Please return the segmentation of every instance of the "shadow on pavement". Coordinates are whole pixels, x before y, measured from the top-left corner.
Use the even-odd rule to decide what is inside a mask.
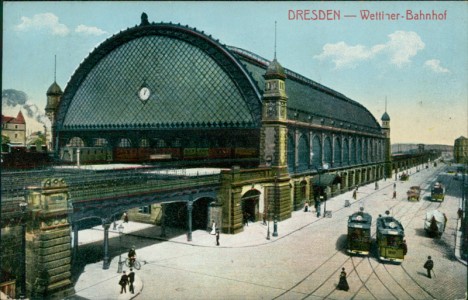
[[[184,229],[166,227],[166,237],[160,237],[160,226],[154,226],[122,235],[121,244],[118,237],[109,238],[108,253],[110,262],[112,259],[121,255],[123,262],[127,258],[127,254],[131,246],[135,246],[138,257],[138,249],[157,244],[178,236],[187,234]],[[103,261],[104,253],[103,238],[102,240],[82,245],[79,246],[72,262],[71,275],[71,279],[74,285],[75,284],[83,272],[86,265]],[[102,237],[104,237],[104,231],[102,231]]]

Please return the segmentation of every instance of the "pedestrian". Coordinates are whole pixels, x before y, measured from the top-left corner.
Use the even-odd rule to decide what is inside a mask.
[[[427,271],[427,274],[428,278],[432,278],[431,276],[431,272],[434,266],[434,263],[432,259],[431,260],[431,256],[428,256],[428,258],[424,265],[424,267]]]
[[[304,207],[304,212],[308,212],[308,208],[309,208],[308,202],[305,202]]]
[[[247,225],[248,227],[249,216],[250,215],[246,212],[244,212],[243,216],[244,222],[244,226]]]
[[[339,283],[337,287],[338,290],[342,290],[347,291],[349,290],[349,286],[346,277],[347,275],[345,271],[345,268],[343,267],[341,272],[340,275],[339,279]]]
[[[219,243],[220,233],[218,228],[216,231],[216,245],[219,246],[220,244]]]
[[[135,273],[134,273],[132,268],[130,268],[130,273],[128,275],[129,286],[129,290],[133,295],[134,293],[134,285]]]
[[[134,244],[130,250],[129,249],[128,255],[129,263],[130,261],[130,266],[134,266],[133,265],[136,259],[136,252]]]
[[[462,208],[459,208],[457,212],[458,218],[461,219],[462,219],[463,215],[463,211]]]
[[[216,224],[214,220],[212,220],[212,229],[210,233],[210,234],[214,235],[216,231]]]
[[[394,183],[393,188],[396,189],[396,183]]]
[[[319,199],[318,199],[316,203],[316,216],[319,217],[320,217],[321,203]]]
[[[123,271],[123,276],[122,274],[121,278],[119,282],[120,287],[121,285],[121,293],[120,291],[121,295],[124,291],[126,294],[126,287],[128,283],[128,276],[127,276],[125,271]]]
[[[129,220],[127,212],[124,212],[123,216],[124,222],[124,223],[128,223]]]
[[[395,192],[394,190],[392,199],[396,199],[396,190]]]
[[[353,191],[353,195],[352,196],[355,201],[357,198],[357,188]]]
[[[378,190],[379,189],[379,185],[377,181],[375,183],[375,190]]]

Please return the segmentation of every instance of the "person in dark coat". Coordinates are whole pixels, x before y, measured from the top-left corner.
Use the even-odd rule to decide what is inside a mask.
[[[120,291],[121,295],[124,291],[126,294],[126,287],[128,283],[128,276],[127,276],[125,271],[123,271],[123,276],[122,274],[121,278],[119,282],[120,287],[121,285],[121,293]]]
[[[316,204],[316,216],[319,217],[320,217],[321,203],[319,199],[317,199]]]
[[[432,278],[431,276],[431,272],[434,266],[434,263],[432,259],[431,260],[431,256],[428,256],[428,258],[424,265],[424,267],[427,271],[427,274],[428,278]]]
[[[134,285],[133,285],[135,278],[135,273],[134,273],[132,268],[130,268],[130,273],[128,275],[129,286],[129,290],[133,295],[134,293]]]
[[[216,231],[216,245],[219,246],[220,244],[219,243],[220,233],[218,228]]]
[[[342,290],[347,291],[349,290],[349,286],[346,277],[347,275],[345,271],[345,268],[343,267],[341,272],[340,274],[339,283],[337,287],[338,290]]]

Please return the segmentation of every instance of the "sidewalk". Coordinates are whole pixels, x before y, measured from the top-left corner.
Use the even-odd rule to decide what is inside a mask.
[[[180,243],[200,247],[239,248],[271,243],[278,239],[273,236],[273,222],[270,222],[270,240],[267,240],[267,226],[260,221],[243,226],[245,231],[237,234],[220,234],[220,246],[216,246],[216,237],[205,230],[197,230],[192,232],[192,241],[187,241],[187,235],[184,233],[175,237],[166,239],[159,237],[160,228],[153,225],[133,222],[124,223],[126,236],[149,237],[169,243]],[[121,294],[118,282],[122,274],[117,273],[119,257],[115,257],[111,260],[109,269],[105,270],[102,267],[102,261],[92,264],[88,264],[79,278],[75,286],[75,295],[68,299],[91,299],[108,300],[115,299],[124,300],[136,298],[143,289],[145,284],[138,275],[138,271],[134,270],[136,274],[135,281],[135,294],[130,294],[127,286],[127,293]],[[322,206],[322,216],[317,218],[314,208],[310,208],[309,212],[298,211],[292,212],[291,218],[277,223],[277,230],[279,238],[286,236],[322,220],[332,222],[332,219],[323,217],[323,204]],[[350,200],[352,210],[357,210],[360,202],[352,199],[352,192],[347,192],[327,200],[327,210],[334,211],[344,208],[345,200]],[[79,245],[102,240],[103,236],[103,229],[101,225],[90,229],[79,232]],[[118,237],[118,232],[111,227],[109,231],[109,238]],[[141,249],[137,252],[139,258],[144,259],[146,249]],[[387,185],[392,185],[391,180],[386,183],[381,181],[381,188]],[[124,270],[128,273],[128,268],[124,266]],[[126,252],[121,256],[126,257]],[[116,224],[120,225],[121,220]]]

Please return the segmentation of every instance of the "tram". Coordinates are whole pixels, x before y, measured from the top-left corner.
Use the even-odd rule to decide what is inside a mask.
[[[387,261],[401,263],[404,259],[406,252],[406,245],[404,241],[404,229],[400,222],[391,216],[388,215],[384,216],[379,216],[376,223],[377,235],[377,243],[379,259],[382,261]]]
[[[431,191],[431,200],[436,201],[443,202],[444,200],[445,195],[444,194],[444,187],[438,182],[436,182],[432,188]]]
[[[347,252],[351,254],[369,255],[372,241],[371,236],[371,230],[372,218],[370,214],[364,212],[362,206],[359,212],[354,213],[348,217],[348,224],[347,247]]]

